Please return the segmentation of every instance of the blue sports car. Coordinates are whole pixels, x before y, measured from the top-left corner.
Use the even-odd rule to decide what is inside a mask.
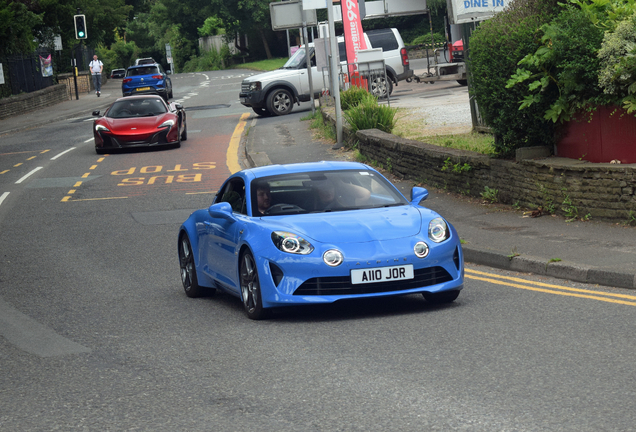
[[[249,319],[265,319],[274,307],[306,304],[329,303],[345,299],[421,293],[428,302],[441,303],[454,302],[463,286],[464,270],[461,243],[456,230],[438,214],[418,204],[429,195],[425,188],[413,187],[409,201],[379,172],[364,164],[352,162],[319,162],[267,166],[239,171],[226,180],[209,208],[195,211],[180,227],[178,237],[178,252],[182,282],[187,296],[196,297],[222,290],[241,298]]]

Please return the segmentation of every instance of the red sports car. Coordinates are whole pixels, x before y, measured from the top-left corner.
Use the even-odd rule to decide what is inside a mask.
[[[138,147],[161,146],[180,147],[182,141],[187,139],[186,111],[181,104],[172,102],[168,105],[160,96],[152,95],[145,95],[141,96],[131,96],[117,99],[99,118],[95,119],[93,127],[96,154],[102,154],[112,150]],[[99,116],[101,111],[94,111],[93,116]]]

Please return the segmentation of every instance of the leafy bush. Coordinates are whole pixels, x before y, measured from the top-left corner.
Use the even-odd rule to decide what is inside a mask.
[[[554,19],[540,28],[541,44],[536,51],[523,58],[518,64],[523,67],[513,74],[507,86],[509,88],[529,80],[528,93],[523,99],[519,109],[524,109],[538,102],[542,106],[549,105],[542,116],[553,123],[568,121],[575,113],[590,109],[596,105],[603,105],[611,103],[611,99],[604,95],[598,84],[598,75],[601,65],[597,53],[603,39],[603,30],[592,23],[587,13],[577,6],[566,5]]]
[[[514,0],[509,7],[492,18],[481,23],[470,38],[469,65],[471,84],[471,93],[475,98],[485,121],[493,130],[495,137],[495,153],[500,156],[511,156],[517,148],[538,145],[552,145],[554,141],[554,125],[543,120],[543,115],[549,105],[539,102],[519,112],[519,101],[529,94],[528,90],[522,86],[505,89],[509,77],[517,70],[517,63],[527,55],[536,51],[539,44],[536,33],[539,27],[550,20],[558,12],[557,0]]]
[[[361,103],[347,110],[343,111],[343,116],[349,124],[354,133],[360,130],[372,129],[375,128],[388,133],[392,133],[397,121],[395,117],[397,112],[397,108],[391,108],[385,105],[378,105],[376,98],[369,94],[369,96],[361,101]]]
[[[624,108],[630,113],[636,111],[636,12],[631,17],[620,22],[613,33],[607,32],[604,37],[598,56],[602,66],[599,75],[599,85],[605,94],[621,97]]]
[[[196,72],[216,70],[223,70],[228,63],[230,55],[229,50],[226,45],[223,45],[220,53],[214,48],[207,52],[203,52],[201,56],[192,58],[184,64],[182,72]]]
[[[373,98],[377,103],[377,99],[372,95],[365,89],[357,86],[351,85],[347,90],[340,92],[340,103],[342,110],[347,110],[352,108],[358,105],[363,101],[369,98]]]
[[[431,33],[427,34],[424,34],[417,37],[412,41],[410,45],[431,45]],[[433,33],[433,40],[435,45],[441,45],[446,42],[445,38],[442,34],[438,33]]]

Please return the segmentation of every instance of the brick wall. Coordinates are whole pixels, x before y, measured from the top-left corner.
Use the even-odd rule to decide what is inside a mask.
[[[34,111],[41,108],[46,107],[75,98],[75,88],[72,74],[61,74],[57,76],[58,84],[44,89],[29,93],[25,93],[0,99],[0,119],[8,118],[14,115],[19,115]],[[77,80],[79,93],[87,93],[93,90],[92,79],[88,72],[84,73],[80,72]],[[106,82],[106,77],[102,76],[102,84]]]
[[[16,95],[0,99],[0,120],[14,115],[27,113],[32,111],[58,103],[64,100],[68,100],[66,86],[63,84],[58,84],[35,92]]]
[[[636,164],[627,165],[592,163],[575,159],[552,157],[515,161],[496,159],[477,153],[440,147],[398,137],[375,129],[360,131],[354,136],[344,127],[344,140],[349,143],[357,142],[357,149],[370,164],[377,165],[389,170],[398,177],[412,179],[421,183],[471,196],[480,197],[485,188],[496,189],[499,202],[535,210],[539,206],[565,216],[577,214],[580,218],[588,215],[594,219],[613,221],[626,221],[636,216]],[[334,118],[323,110],[324,119],[335,127]]]

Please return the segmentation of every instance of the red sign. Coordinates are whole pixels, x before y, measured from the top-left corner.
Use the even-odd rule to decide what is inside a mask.
[[[355,63],[356,65],[349,65],[349,74],[353,73],[357,69],[357,51],[361,49],[367,49],[366,41],[365,41],[359,13],[358,0],[343,0],[341,5],[342,9],[342,18],[344,30],[344,36],[347,55],[347,63],[351,64]]]

